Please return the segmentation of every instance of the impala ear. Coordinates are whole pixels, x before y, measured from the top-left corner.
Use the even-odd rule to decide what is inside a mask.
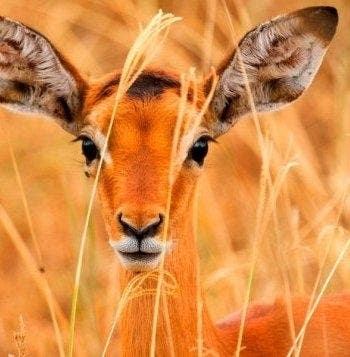
[[[236,50],[218,70],[219,79],[211,105],[211,110],[217,119],[217,124],[215,130],[218,135],[226,131],[236,122],[238,118],[250,112],[251,107],[246,87],[246,78],[242,69],[242,61],[257,112],[275,110],[297,99],[311,83],[321,63],[328,46],[335,33],[338,21],[337,9],[330,7],[310,7],[274,19],[259,26],[246,34],[239,44],[239,51]],[[210,78],[205,87],[210,88]]]
[[[36,114],[42,114],[51,117],[65,129],[75,135],[81,113],[83,95],[87,85],[72,65],[67,62],[50,43],[46,38],[24,25],[6,18],[0,17],[0,104],[17,111]]]

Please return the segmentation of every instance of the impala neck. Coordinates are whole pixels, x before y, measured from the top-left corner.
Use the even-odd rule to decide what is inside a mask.
[[[171,252],[166,255],[165,264],[165,270],[176,280],[177,289],[171,293],[165,294],[167,283],[171,283],[171,279],[165,274],[159,309],[156,339],[156,356],[183,356],[198,355],[198,336],[203,339],[204,349],[211,349],[219,352],[222,348],[215,329],[208,315],[205,305],[203,306],[202,311],[198,310],[197,301],[202,299],[197,292],[197,273],[196,269],[198,257],[196,244],[193,229],[193,222],[192,213],[193,199],[185,201],[187,206],[177,207],[176,219],[171,221],[170,228],[170,237],[173,243]],[[120,328],[118,332],[119,337],[120,355],[125,356],[148,356],[150,351],[152,329],[155,301],[155,293],[135,298],[130,301],[123,311],[119,324]],[[138,274],[124,271],[121,275],[121,286],[123,292],[131,280]],[[157,289],[157,279],[148,279],[143,285],[143,289]]]

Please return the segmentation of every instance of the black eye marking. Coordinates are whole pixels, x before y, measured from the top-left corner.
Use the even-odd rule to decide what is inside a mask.
[[[203,166],[204,160],[208,152],[208,142],[211,141],[215,141],[210,136],[206,135],[199,138],[193,145],[189,151],[188,155],[188,159],[195,161],[199,166]]]
[[[86,163],[88,166],[91,162],[100,157],[99,150],[95,144],[89,137],[82,135],[83,136],[79,136],[76,140],[73,141],[82,141],[82,152],[85,157],[86,161]]]

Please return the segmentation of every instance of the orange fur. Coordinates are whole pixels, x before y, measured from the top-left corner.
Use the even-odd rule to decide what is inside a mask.
[[[168,186],[169,163],[170,153],[178,108],[179,97],[175,90],[170,89],[157,98],[146,100],[124,98],[118,108],[115,124],[109,144],[109,149],[113,162],[104,166],[100,182],[100,198],[110,237],[119,237],[120,233],[115,214],[122,208],[130,213],[138,224],[147,221],[148,217],[165,206]],[[173,196],[170,214],[170,224],[169,235],[174,244],[170,253],[166,255],[165,269],[174,276],[178,284],[177,294],[167,297],[167,310],[161,298],[157,337],[156,355],[168,357],[172,339],[175,356],[188,356],[197,354],[197,329],[196,272],[197,249],[193,232],[192,212],[195,188],[200,172],[198,168],[184,165],[179,171],[173,184]],[[292,344],[286,306],[284,300],[278,300],[272,305],[255,305],[249,309],[244,331],[241,356],[279,356],[287,353]],[[345,356],[350,349],[350,323],[345,317],[350,315],[350,295],[338,295],[324,298],[316,312],[307,331],[302,351],[308,356],[318,356],[327,348],[335,356]],[[154,294],[135,298],[129,302],[122,314],[118,326],[117,338],[120,356],[145,356],[149,355],[154,307]],[[230,356],[234,354],[237,342],[240,319],[239,313],[214,326],[205,307],[203,313],[203,329],[204,347],[221,356]],[[85,113],[97,112],[93,124],[102,129],[106,128],[113,103],[113,95],[97,103],[93,100],[102,84],[97,84],[97,87],[92,86],[87,96],[85,107]],[[308,300],[304,298],[294,298],[292,304],[296,330],[300,329],[306,315]],[[123,290],[136,273],[121,269],[120,285]],[[209,112],[201,123],[209,132],[213,119]],[[149,279],[144,284],[144,288],[156,289],[156,281]],[[167,312],[169,314],[171,339],[164,316]],[[200,88],[199,103],[204,101],[204,89]],[[89,106],[90,100],[93,106]]]
[[[173,73],[156,69],[144,71],[118,104],[114,125],[109,139],[106,159],[103,164],[99,184],[100,201],[110,240],[119,241],[123,235],[123,226],[118,219],[120,212],[132,220],[134,227],[144,227],[156,216],[164,215],[169,189],[172,193],[168,239],[173,244],[165,259],[165,268],[177,282],[176,292],[171,295],[162,294],[157,329],[156,356],[167,356],[172,349],[176,356],[197,355],[198,337],[203,337],[205,351],[213,355],[231,356],[235,353],[240,323],[240,314],[234,314],[215,326],[212,322],[205,306],[202,312],[202,329],[198,327],[197,298],[197,250],[192,217],[196,185],[202,168],[186,157],[194,143],[204,135],[215,137],[229,129],[238,118],[251,110],[238,56],[234,53],[220,70],[220,78],[209,109],[199,123],[194,124],[193,119],[205,101],[212,79],[198,86],[198,99],[195,103],[194,87],[189,92],[175,160],[175,172],[169,184],[171,153],[180,100],[180,78]],[[1,102],[13,109],[50,115],[68,131],[89,140],[94,145],[96,155],[87,161],[89,174],[93,174],[98,164],[98,152],[104,139],[114,106],[114,94],[118,85],[119,73],[113,73],[88,86],[71,66],[38,34],[18,23],[4,18],[0,19],[6,31],[1,32],[6,42],[0,49],[0,53],[6,60],[0,69],[4,78],[0,93]],[[273,20],[249,32],[239,45],[257,110],[275,109],[297,98],[309,85],[335,32],[338,19],[336,8],[318,7],[304,9]],[[324,298],[315,313],[307,330],[302,351],[307,356],[331,355],[336,356],[350,356],[350,294],[343,294]],[[281,356],[287,353],[293,342],[291,338],[286,303],[278,299],[273,305],[256,305],[249,308],[244,330],[241,356]],[[155,300],[155,293],[135,298],[128,302],[118,324],[118,349],[121,356],[149,356]],[[308,299],[295,297],[292,302],[294,323],[298,332],[306,316]],[[123,290],[138,273],[121,268],[120,281]],[[158,285],[154,279],[147,279],[142,288],[154,291]],[[28,47],[26,51],[16,42],[23,36],[23,45]],[[38,51],[36,61],[32,59],[34,49]],[[17,33],[16,41],[9,36]],[[122,252],[127,254],[139,253],[134,251]],[[47,76],[47,65],[52,74]],[[198,330],[202,330],[203,336],[198,336]]]

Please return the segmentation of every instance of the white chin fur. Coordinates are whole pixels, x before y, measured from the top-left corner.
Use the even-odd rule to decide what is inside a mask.
[[[125,268],[130,271],[148,271],[157,268],[160,262],[161,256],[161,254],[153,258],[147,259],[132,259],[124,256],[118,253],[118,257]]]
[[[127,270],[132,271],[146,271],[151,270],[157,268],[161,260],[162,252],[165,254],[169,252],[172,246],[172,242],[168,242],[164,243],[158,240],[156,237],[152,238],[145,238],[141,245],[141,253],[145,253],[143,257],[132,256],[133,253],[137,254],[139,250],[137,240],[131,237],[123,236],[119,241],[115,241],[111,240],[109,242],[115,252],[120,260],[122,264]]]

